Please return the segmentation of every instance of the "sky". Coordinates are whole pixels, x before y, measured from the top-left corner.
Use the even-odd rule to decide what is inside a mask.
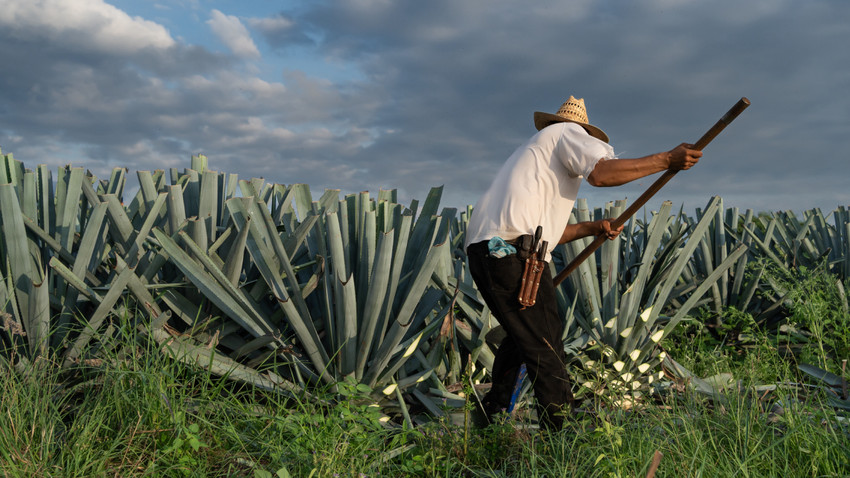
[[[850,2],[843,0],[561,0],[557,1],[451,0],[230,1],[226,0],[1,0],[0,13],[0,148],[33,169],[39,164],[81,166],[106,179],[114,167],[127,167],[132,181],[137,171],[189,167],[192,154],[206,154],[211,169],[283,184],[307,183],[316,198],[328,187],[347,193],[397,188],[401,202],[424,200],[432,186],[444,186],[442,205],[460,208],[475,203],[512,151],[534,133],[533,112],[555,112],[570,95],[585,99],[590,122],[605,131],[620,158],[639,157],[697,141],[741,96],[753,104],[707,147],[697,167],[680,173],[650,201],[650,208],[665,199],[689,210],[705,205],[712,196],[722,196],[725,206],[762,211],[822,209],[824,213],[850,204],[850,161],[844,148],[850,135]],[[658,176],[652,176],[614,189],[583,185],[578,195],[597,208],[612,200],[637,198]]]

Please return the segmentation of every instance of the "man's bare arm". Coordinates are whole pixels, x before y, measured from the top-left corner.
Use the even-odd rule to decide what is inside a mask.
[[[701,151],[691,149],[694,145],[683,143],[672,150],[647,156],[641,158],[610,160],[601,159],[587,178],[588,183],[597,187],[603,187],[618,186],[649,175],[669,169],[674,170],[687,170],[697,163],[702,155]]]
[[[608,239],[614,239],[623,229],[623,225],[616,229],[612,228],[609,220],[605,219],[598,221],[582,222],[575,224],[571,224],[567,225],[558,244],[563,244],[583,237],[594,236],[605,234]]]

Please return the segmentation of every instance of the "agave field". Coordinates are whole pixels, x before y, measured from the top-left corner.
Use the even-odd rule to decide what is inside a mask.
[[[306,184],[284,185],[213,171],[204,156],[193,157],[188,170],[137,171],[138,191],[126,197],[127,169],[116,168],[108,179],[97,179],[82,168],[67,166],[53,172],[43,165],[30,169],[8,154],[0,156],[0,361],[3,374],[27,376],[44,367],[56,368],[69,383],[83,383],[92,371],[144,353],[216,376],[233,386],[250,388],[298,402],[310,400],[330,405],[356,391],[385,427],[413,427],[469,410],[468,402],[486,388],[498,340],[498,326],[473,285],[462,246],[470,209],[440,208],[441,188],[434,188],[424,200],[400,205],[395,190],[344,195],[333,189],[314,196]],[[590,408],[599,397],[616,397],[615,405],[625,410],[687,388],[718,402],[735,378],[727,376],[702,377],[682,364],[670,339],[704,337],[720,346],[746,349],[751,332],[767,333],[792,357],[805,382],[753,384],[753,391],[764,397],[782,387],[817,390],[840,418],[850,410],[844,368],[849,340],[834,338],[850,324],[845,288],[850,274],[850,210],[840,207],[825,216],[821,211],[757,213],[724,207],[722,198],[713,198],[692,217],[668,204],[629,221],[619,238],[608,242],[558,287],[559,305],[567,326],[563,342],[578,394]],[[801,298],[795,283],[801,272],[818,271],[837,300],[829,319],[810,327],[792,319]],[[579,199],[571,221],[616,217],[627,205],[620,200],[595,209]],[[586,239],[557,247],[550,267],[557,273],[591,241]],[[794,355],[804,343],[820,343],[819,354]],[[532,399],[525,384],[518,399],[521,405]]]

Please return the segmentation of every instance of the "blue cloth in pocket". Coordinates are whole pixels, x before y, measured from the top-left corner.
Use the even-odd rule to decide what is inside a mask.
[[[497,236],[490,239],[488,243],[489,256],[496,258],[501,258],[512,254],[516,254],[516,248],[508,243],[500,237]]]

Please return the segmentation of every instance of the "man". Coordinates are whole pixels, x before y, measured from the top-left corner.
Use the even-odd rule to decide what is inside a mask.
[[[520,365],[524,362],[535,392],[541,424],[551,429],[560,429],[564,423],[563,409],[566,404],[572,406],[573,397],[562,344],[563,322],[558,313],[554,286],[548,266],[544,269],[534,305],[525,307],[518,300],[527,251],[516,249],[525,243],[522,236],[533,235],[540,225],[542,229],[541,245],[545,240],[549,246],[539,254],[548,262],[551,258],[550,251],[556,245],[583,237],[604,235],[613,240],[623,228],[613,230],[607,220],[567,225],[582,179],[597,187],[617,186],[667,169],[685,170],[697,163],[702,153],[684,143],[669,151],[632,159],[617,159],[605,133],[588,122],[584,101],[571,96],[555,114],[536,112],[533,119],[538,132],[512,154],[473,210],[466,233],[466,246],[471,274],[487,305],[507,334],[497,351],[492,373],[493,387],[481,402],[488,416],[507,408]]]

